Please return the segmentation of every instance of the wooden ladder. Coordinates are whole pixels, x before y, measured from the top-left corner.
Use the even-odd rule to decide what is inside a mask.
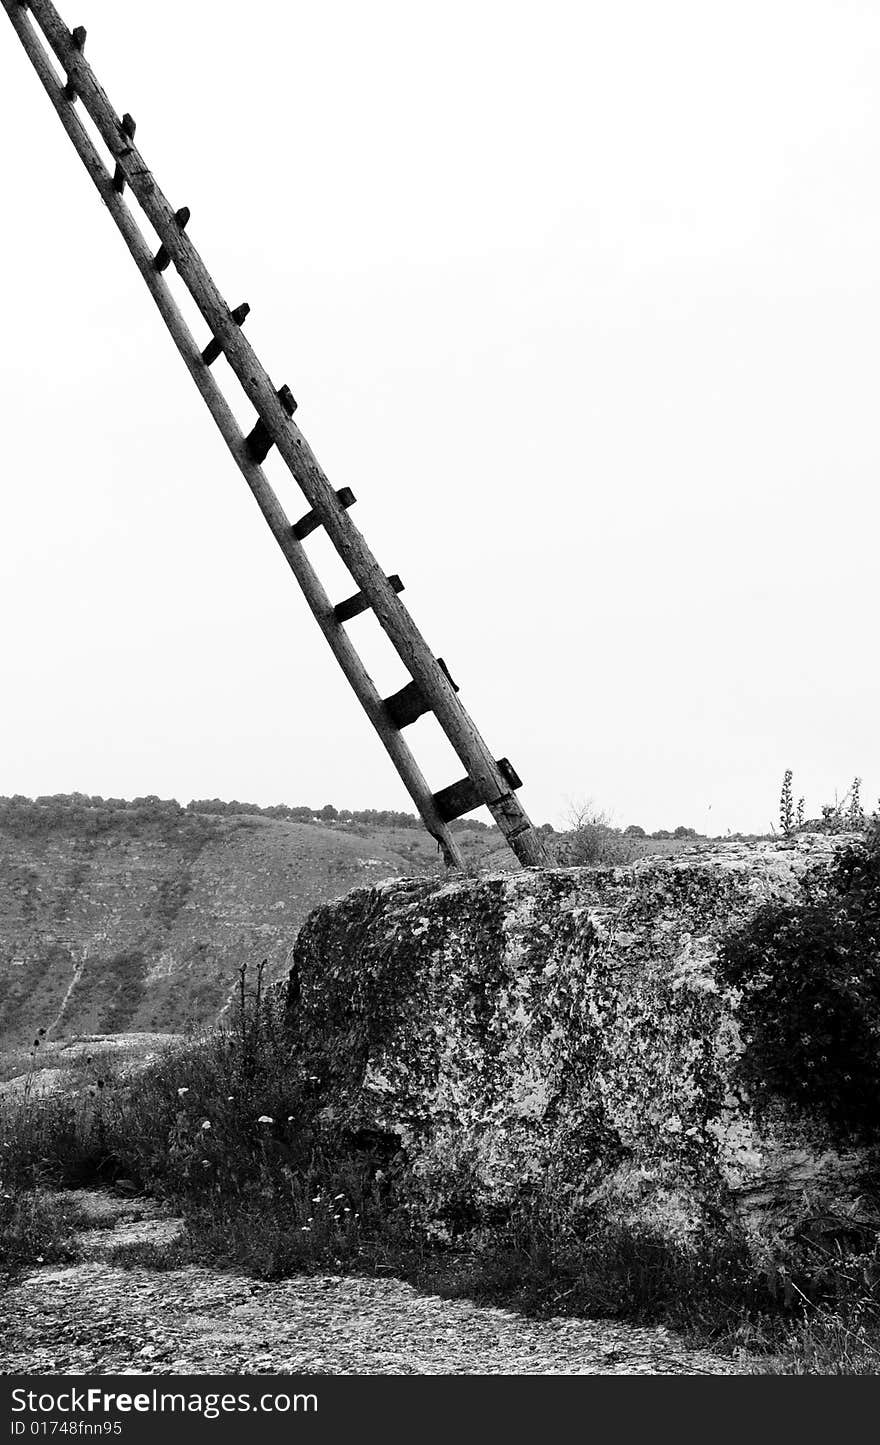
[[[230,309],[185,231],[191,214],[186,207],[174,209],[159,188],[134,143],[135,123],[128,113],[118,118],[84,56],[86,32],[81,26],[69,32],[49,0],[2,0],[3,6],[66,131],[124,239],[180,353],[303,592],[326,639],[398,771],[430,834],[436,839],[449,866],[463,866],[462,856],[449,823],[485,803],[514,853],[525,866],[544,862],[543,842],[514,793],[522,784],[508,760],[495,759],[457,696],[458,690],[441,658],[435,658],[399,596],[404,587],[398,576],[386,576],[348,513],[356,498],[348,488],[334,490],[292,417],[297,405],[288,386],[275,386],[241,330],[249,309],[246,303]],[[381,698],[343,624],[372,608],[412,680],[392,697]],[[402,732],[407,726],[432,710],[466,771],[463,780],[432,793]],[[360,590],[336,606],[329,600],[302,543],[317,527],[323,527]],[[305,496],[309,509],[295,524],[290,522],[260,465],[274,445]],[[210,369],[223,353],[257,413],[253,429],[244,435]],[[208,326],[212,339],[198,347],[162,275],[172,262]],[[154,255],[124,196],[128,185],[162,243]],[[77,115],[76,101],[83,105],[114,160],[109,170]],[[47,45],[68,77],[59,81]]]

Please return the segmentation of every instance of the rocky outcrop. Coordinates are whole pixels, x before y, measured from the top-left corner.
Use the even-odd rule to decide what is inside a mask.
[[[722,933],[767,900],[794,895],[804,870],[828,860],[839,839],[803,834],[793,841],[705,845],[670,859],[647,859],[611,871],[574,868],[443,882],[404,879],[362,890],[312,913],[298,937],[285,1005],[290,1026],[321,1054],[330,1077],[323,1123],[362,1137],[386,1139],[392,1176],[412,1213],[439,1233],[492,1225],[529,1200],[554,1209],[569,1230],[587,1229],[596,1217],[649,1227],[670,1239],[687,1241],[723,1218],[762,1234],[775,1228],[808,1194],[839,1207],[858,1161],[840,1156],[785,1112],[760,1124],[734,1082],[740,1045],[735,995],[721,987],[714,966]]]

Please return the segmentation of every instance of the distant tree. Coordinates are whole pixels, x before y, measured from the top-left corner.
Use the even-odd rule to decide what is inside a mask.
[[[687,838],[694,838],[698,837],[696,829],[680,825],[675,828],[673,836],[680,839]]]
[[[337,809],[332,804],[328,803],[319,810],[316,816],[325,821],[333,821],[337,819],[339,815]]]
[[[624,832],[625,836],[642,838],[646,837],[645,829],[639,825],[631,824],[625,828]]]
[[[651,838],[660,840],[665,839],[670,839],[673,835],[669,830],[663,829],[658,829],[651,833]]]

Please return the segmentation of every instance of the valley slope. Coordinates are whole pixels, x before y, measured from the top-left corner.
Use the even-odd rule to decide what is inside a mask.
[[[265,958],[269,982],[284,975],[297,929],[313,907],[383,878],[433,871],[437,867],[433,842],[417,828],[361,828],[242,815],[204,815],[164,805],[137,810],[4,808],[0,821],[0,1052],[29,1048],[39,1028],[47,1030],[45,1042],[102,1034],[175,1031],[216,1018],[230,1001],[242,963],[253,969]],[[497,838],[484,832],[467,840],[482,851],[497,847]]]

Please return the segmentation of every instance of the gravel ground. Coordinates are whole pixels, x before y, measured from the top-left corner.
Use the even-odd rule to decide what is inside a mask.
[[[0,1321],[0,1357],[3,1373],[284,1374],[734,1374],[743,1368],[734,1361],[691,1349],[666,1329],[641,1328],[611,1321],[558,1318],[531,1320],[511,1311],[423,1294],[400,1280],[327,1275],[266,1282],[192,1265],[169,1271],[123,1270],[108,1263],[108,1250],[117,1244],[148,1240],[166,1244],[181,1226],[149,1202],[76,1190],[71,1200],[91,1216],[94,1227],[78,1236],[83,1260],[70,1266],[37,1268],[4,1291]]]

